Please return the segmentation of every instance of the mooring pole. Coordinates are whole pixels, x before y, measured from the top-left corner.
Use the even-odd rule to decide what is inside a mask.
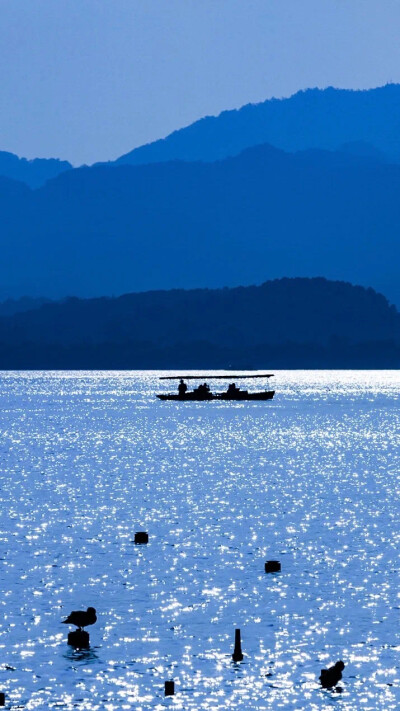
[[[168,680],[170,681],[165,681],[165,696],[169,696],[174,695],[175,691],[174,682],[173,680]]]
[[[232,655],[232,657],[233,661],[238,662],[243,660],[243,656],[241,646],[241,634],[240,629],[236,629],[235,632],[235,640],[234,651]]]

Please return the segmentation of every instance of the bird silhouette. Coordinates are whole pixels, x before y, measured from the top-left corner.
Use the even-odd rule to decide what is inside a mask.
[[[345,666],[341,660],[331,667],[327,669],[322,669],[321,674],[319,678],[321,685],[325,688],[330,688],[336,685],[342,678],[342,672]]]
[[[96,611],[94,607],[88,607],[86,611],[72,611],[66,619],[61,623],[74,625],[80,630],[87,626],[94,624],[97,620]]]

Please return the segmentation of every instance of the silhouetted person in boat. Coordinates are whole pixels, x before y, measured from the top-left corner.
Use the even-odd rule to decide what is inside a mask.
[[[342,678],[342,672],[345,666],[341,660],[331,667],[327,669],[322,669],[319,679],[321,684],[324,688],[330,688],[335,686]]]
[[[96,610],[92,607],[88,607],[86,611],[72,611],[65,621],[61,623],[74,625],[81,631],[85,627],[93,624],[97,621]]]
[[[237,387],[235,383],[231,383],[228,387],[227,394],[229,397],[236,397],[240,390],[241,389]]]
[[[194,391],[199,398],[200,399],[209,399],[210,397],[210,389],[207,383],[206,383],[199,385]]]
[[[181,379],[179,384],[178,387],[178,391],[179,397],[184,398],[187,391],[187,386],[183,379]]]

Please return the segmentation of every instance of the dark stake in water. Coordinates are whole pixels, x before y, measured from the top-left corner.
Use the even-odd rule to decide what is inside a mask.
[[[171,696],[175,694],[175,687],[173,679],[168,681],[165,681],[164,690],[164,695],[167,696]]]

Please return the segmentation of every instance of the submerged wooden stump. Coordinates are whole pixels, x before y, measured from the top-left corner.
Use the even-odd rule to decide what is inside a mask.
[[[168,681],[165,681],[165,696],[167,696],[174,695],[175,691],[174,686],[174,681],[172,680]]]
[[[78,649],[88,649],[90,645],[90,640],[89,635],[86,631],[82,630],[76,630],[72,632],[69,632],[68,637],[68,644]]]

